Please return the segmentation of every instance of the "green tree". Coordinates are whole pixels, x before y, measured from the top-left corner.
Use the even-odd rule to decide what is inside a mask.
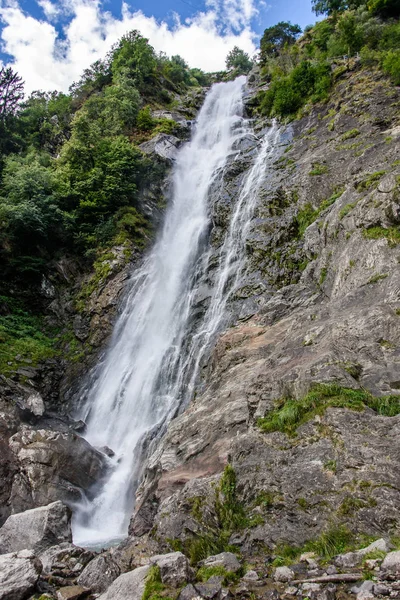
[[[151,83],[154,78],[157,64],[156,54],[146,38],[144,38],[138,31],[134,30],[124,36],[113,50],[112,54],[111,69],[114,80],[122,75],[133,79],[139,90],[143,90],[146,83]]]
[[[228,70],[234,70],[238,73],[242,74],[246,74],[253,68],[253,63],[250,58],[248,54],[238,47],[236,45],[228,54],[226,58],[226,66]]]
[[[303,30],[301,28],[298,24],[293,25],[289,22],[280,22],[272,27],[265,29],[260,44],[260,59],[262,64],[265,64],[269,58],[279,55],[282,50],[285,46],[293,45]]]

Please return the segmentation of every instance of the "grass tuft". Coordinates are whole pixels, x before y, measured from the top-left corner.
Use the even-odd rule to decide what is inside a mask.
[[[276,408],[265,417],[258,419],[257,424],[261,431],[268,433],[279,431],[294,436],[299,426],[311,420],[314,416],[324,414],[328,407],[347,408],[354,411],[362,411],[368,406],[380,415],[393,416],[400,414],[400,395],[388,396],[376,398],[363,389],[344,388],[336,384],[316,384],[306,396],[298,400],[291,398],[284,398],[276,401]]]

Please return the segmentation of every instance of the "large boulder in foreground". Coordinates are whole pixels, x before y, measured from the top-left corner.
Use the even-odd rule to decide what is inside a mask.
[[[5,554],[26,549],[32,550],[36,552],[40,552],[50,547],[63,542],[72,542],[72,536],[70,521],[71,517],[71,511],[59,501],[46,506],[30,510],[10,516],[0,530],[0,554]]]
[[[40,561],[29,551],[25,550],[21,552],[6,554],[0,556],[0,600],[23,600],[31,593],[32,593],[40,575],[42,568]]]
[[[120,569],[108,554],[105,554],[98,556],[91,561],[89,563],[82,572],[77,581],[78,584],[90,589],[92,592],[101,593],[107,589],[120,574]]]
[[[151,567],[147,566],[144,566],[122,575],[115,580],[105,593],[99,596],[98,600],[128,600],[141,600],[144,592],[147,575]]]
[[[19,473],[14,477],[10,501],[13,513],[18,513],[39,506],[45,506],[58,500],[69,504],[80,499],[82,494],[82,490],[87,491],[104,475],[107,469],[108,461],[107,457],[74,432],[61,432],[44,429],[36,430],[25,428],[12,436],[9,441],[9,445],[19,464]]]

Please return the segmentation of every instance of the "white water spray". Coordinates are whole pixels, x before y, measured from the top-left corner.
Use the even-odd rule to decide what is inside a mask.
[[[209,224],[209,193],[227,163],[235,154],[237,143],[249,132],[243,117],[242,93],[245,81],[243,77],[233,82],[213,86],[200,112],[192,140],[179,151],[174,171],[173,200],[168,209],[163,229],[152,251],[134,277],[124,310],[117,323],[105,360],[97,367],[86,403],[88,428],[85,436],[94,447],[109,446],[115,453],[110,476],[94,500],[82,502],[75,512],[73,521],[74,543],[81,545],[100,544],[126,535],[135,492],[142,470],[146,447],[152,439],[161,433],[176,413],[181,403],[186,401],[195,381],[200,361],[223,319],[226,304],[240,278],[244,241],[256,198],[255,188],[261,184],[266,158],[271,146],[269,138],[264,142],[253,167],[247,176],[233,214],[230,227],[220,251],[220,263],[210,306],[192,340],[188,340],[190,318],[199,279],[206,267],[209,256],[206,247]]]

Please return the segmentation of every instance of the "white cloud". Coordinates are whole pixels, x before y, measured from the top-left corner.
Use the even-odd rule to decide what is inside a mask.
[[[139,11],[131,12],[126,3],[122,4],[119,18],[104,10],[99,0],[62,0],[56,4],[48,0],[37,0],[46,15],[46,20],[36,19],[22,10],[15,0],[8,1],[0,0],[0,16],[3,26],[1,36],[3,51],[13,56],[13,67],[24,79],[27,92],[38,89],[47,90],[57,89],[66,91],[71,83],[79,78],[83,70],[99,58],[103,57],[113,44],[129,30],[137,29],[150,40],[156,51],[164,51],[168,55],[181,54],[192,67],[199,67],[207,71],[222,70],[225,66],[225,56],[236,45],[252,55],[255,51],[254,34],[251,28],[251,20],[257,15],[256,0],[208,0],[207,9],[182,23],[177,15],[173,27]],[[62,36],[58,35],[54,22],[58,15],[67,13],[69,17]]]
[[[60,13],[60,9],[49,0],[37,0],[38,5],[41,7],[44,12],[45,16],[49,19],[51,19],[55,17]]]

